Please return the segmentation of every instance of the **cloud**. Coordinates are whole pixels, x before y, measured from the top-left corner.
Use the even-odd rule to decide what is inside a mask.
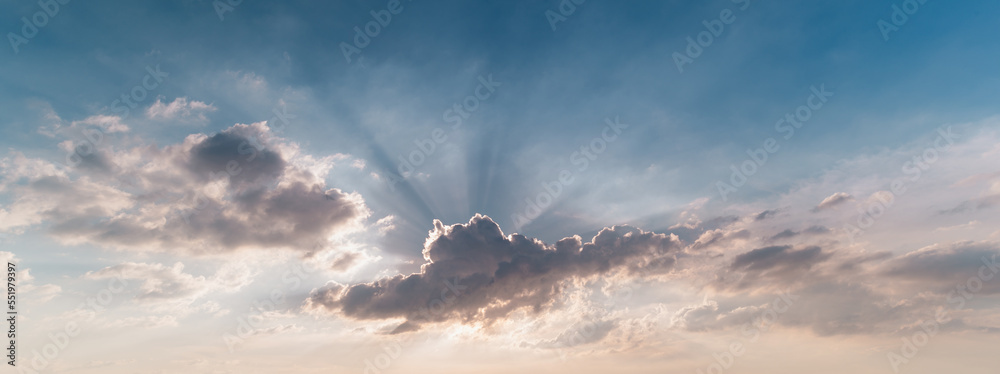
[[[703,222],[694,215],[685,212],[681,214],[686,220],[669,227],[667,233],[676,234],[681,239],[687,241],[698,240],[708,230],[722,230],[717,233],[727,233],[728,231],[720,229],[725,229],[740,221],[740,217],[733,215],[719,216]],[[736,237],[742,237],[744,233],[739,233]]]
[[[51,284],[47,284],[39,286],[36,286],[32,284],[22,285],[22,289],[21,291],[35,299],[32,304],[40,304],[48,302],[57,296],[62,292],[62,288],[59,286]]]
[[[987,241],[975,242],[968,241],[941,245],[932,245],[889,260],[879,270],[880,274],[908,284],[914,289],[946,294],[960,287],[968,288],[969,278],[981,278],[977,283],[982,283],[981,289],[973,291],[984,295],[1000,293],[1000,282],[989,282],[997,266],[997,257],[1000,253],[1000,243]]]
[[[114,115],[94,115],[81,120],[71,122],[70,129],[78,129],[82,125],[88,125],[97,127],[101,129],[106,133],[127,132],[131,129],[122,122],[122,118]]]
[[[534,346],[540,348],[555,349],[575,347],[597,342],[608,336],[611,331],[617,327],[617,322],[613,320],[605,320],[583,321],[575,323],[552,340],[540,342]]]
[[[164,103],[161,95],[146,111],[147,118],[158,120],[185,122],[207,123],[208,121],[206,114],[218,110],[214,105],[194,100],[188,101],[187,97],[181,97],[175,98],[171,103]]]
[[[831,232],[832,231],[828,228],[824,226],[820,225],[813,225],[803,230],[803,233],[807,234],[816,235],[826,234]]]
[[[830,229],[824,226],[820,225],[814,225],[805,229],[800,232],[795,231],[791,229],[786,229],[770,237],[770,241],[789,239],[796,237],[802,234],[813,235],[820,235],[830,233],[831,231]]]
[[[814,209],[814,211],[818,211],[825,210],[832,208],[841,204],[848,201],[853,200],[853,196],[849,194],[842,192],[837,192],[821,201]]]
[[[733,320],[733,315],[742,308],[761,310],[760,302],[784,292],[793,294],[797,300],[778,320],[778,324],[791,327],[807,328],[820,335],[895,333],[909,328],[910,322],[930,318],[939,310],[956,307],[956,295],[972,293],[971,297],[984,297],[1000,294],[1000,283],[990,281],[1000,269],[996,259],[1000,251],[1000,243],[987,241],[965,242],[933,245],[900,255],[887,252],[855,253],[844,248],[837,250],[824,250],[817,246],[796,247],[791,245],[763,247],[734,256],[727,265],[717,267],[703,277],[711,280],[711,289],[718,292],[714,301],[684,308],[675,315],[675,326],[693,331],[715,330],[735,326],[734,322],[745,323],[747,318]],[[955,315],[956,319],[949,329],[978,329],[986,327]]]
[[[330,267],[331,270],[344,271],[349,269],[360,260],[362,256],[360,253],[352,252],[347,252],[342,254],[341,254],[332,260]]]
[[[777,266],[781,266],[798,267],[802,265],[806,265],[821,255],[821,249],[818,247],[811,247],[797,251],[791,250],[791,246],[773,246],[769,247],[756,249],[740,255],[736,257],[731,266],[734,269],[743,269],[759,271],[771,269]]]
[[[167,317],[180,318],[196,313],[218,316],[225,315],[231,311],[210,298],[221,293],[234,293],[249,285],[260,272],[251,270],[252,265],[245,258],[214,266],[217,269],[214,274],[204,275],[197,275],[185,272],[186,265],[178,261],[172,265],[156,263],[127,262],[105,267],[96,271],[87,272],[82,278],[88,280],[111,279],[114,286],[126,292],[121,296],[133,302],[133,311],[140,311],[147,317],[168,321]],[[105,324],[116,325],[117,321],[109,320]]]
[[[272,135],[262,122],[250,125],[236,125],[212,135],[193,134],[180,143],[163,147],[144,145],[120,148],[110,142],[91,164],[101,166],[70,168],[16,154],[0,160],[0,171],[4,177],[0,189],[13,193],[13,203],[0,208],[0,231],[18,230],[44,221],[53,236],[65,243],[90,243],[106,247],[144,251],[183,252],[193,254],[223,253],[243,248],[279,248],[296,250],[308,254],[326,248],[330,235],[359,231],[370,213],[360,195],[328,187],[323,178],[334,162],[332,158],[317,159],[301,154],[297,145]]]
[[[987,209],[1000,205],[1000,194],[991,195],[967,200],[962,202],[953,208],[940,211],[939,214],[955,214],[972,211]]]
[[[0,263],[9,264],[13,264],[17,270],[15,275],[16,283],[20,288],[20,292],[22,292],[29,301],[26,305],[41,305],[53,299],[61,293],[62,289],[59,285],[47,284],[38,285],[34,283],[35,278],[31,274],[31,268],[25,267],[19,257],[13,252],[0,251]]]
[[[796,236],[800,234],[790,229],[787,229],[771,237],[771,240],[775,240],[791,238]]]
[[[498,225],[488,217],[476,214],[467,224],[444,225],[436,220],[422,251],[426,261],[420,273],[383,278],[373,282],[350,285],[330,284],[312,291],[306,305],[309,310],[334,313],[355,319],[406,319],[407,331],[425,322],[459,321],[489,324],[519,309],[536,313],[549,309],[567,281],[620,272],[634,276],[669,273],[675,265],[680,243],[674,236],[645,232],[628,226],[617,226],[600,231],[590,242],[584,244],[578,236],[565,238],[552,245],[516,234],[504,236]]]
[[[164,327],[177,327],[179,324],[175,316],[165,315],[167,316],[155,316],[129,317],[113,320],[103,324],[101,328],[110,329],[127,329],[134,330],[138,328],[153,329]]]
[[[765,210],[755,215],[754,220],[757,221],[761,221],[766,219],[771,218],[778,214],[781,210],[779,209],[768,209],[770,210]]]
[[[710,300],[706,300],[702,304],[684,307],[677,311],[671,319],[671,325],[691,331],[705,331],[707,326],[703,323],[705,319],[709,319],[715,321],[719,320],[718,311],[719,307],[717,302]]]
[[[118,277],[129,280],[142,280],[136,300],[154,300],[188,298],[196,297],[208,289],[209,285],[203,276],[196,277],[183,272],[184,265],[179,262],[170,267],[160,264],[152,264],[129,262],[108,267],[95,272],[87,272],[86,277],[92,279],[105,279]]]
[[[737,240],[745,239],[749,239],[751,235],[749,231],[745,229],[734,230],[719,229],[707,230],[701,234],[693,244],[691,248],[698,249],[715,246],[719,246],[730,243]]]
[[[426,262],[419,273],[382,278],[368,283],[347,284],[331,283],[313,290],[303,307],[308,311],[360,320],[400,320],[390,334],[416,331],[430,323],[503,326],[516,310],[531,316],[556,313],[565,319],[602,321],[596,335],[577,336],[575,326],[567,326],[544,339],[529,339],[528,347],[545,348],[592,343],[625,333],[615,330],[624,325],[620,316],[603,312],[594,317],[593,311],[609,307],[590,303],[590,297],[567,297],[568,289],[592,281],[595,276],[618,282],[660,282],[669,280],[669,285],[714,294],[699,304],[679,306],[671,319],[670,328],[699,332],[733,329],[749,324],[757,326],[777,298],[795,301],[782,311],[776,325],[809,330],[819,335],[866,334],[889,334],[909,329],[910,322],[931,316],[947,304],[947,294],[978,271],[1000,251],[1000,244],[993,242],[959,242],[937,245],[902,254],[880,251],[867,252],[829,239],[832,230],[821,224],[811,224],[799,232],[781,225],[801,225],[804,221],[794,216],[783,222],[755,220],[756,213],[726,220],[723,228],[705,228],[697,221],[683,227],[692,236],[702,233],[692,242],[685,242],[673,235],[652,233],[626,226],[607,227],[586,244],[578,237],[567,237],[552,245],[516,234],[505,236],[490,218],[476,214],[468,223],[446,226],[438,221],[426,240],[423,251]],[[769,230],[794,233],[788,245],[766,245],[772,236],[755,237],[749,233],[763,225]],[[948,329],[980,329],[983,323],[956,315]],[[1000,294],[1000,285],[983,286],[980,296]],[[641,308],[643,300],[633,299],[640,304],[619,306]],[[724,237],[738,239],[722,245]]]

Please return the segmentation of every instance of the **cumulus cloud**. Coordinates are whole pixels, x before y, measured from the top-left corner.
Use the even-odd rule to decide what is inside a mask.
[[[350,285],[330,284],[313,291],[306,305],[307,309],[340,314],[353,319],[406,319],[397,332],[413,330],[422,323],[451,320],[489,324],[517,310],[524,310],[537,313],[549,309],[567,281],[618,272],[635,276],[669,273],[675,265],[680,245],[675,236],[645,232],[628,226],[617,226],[603,230],[589,242],[583,243],[580,237],[565,238],[552,245],[517,234],[505,236],[496,223],[488,217],[476,214],[467,224],[444,225],[436,220],[422,252],[426,261],[419,273],[380,279],[374,282]]]
[[[185,97],[179,97],[168,103],[162,102],[163,98],[161,95],[146,111],[147,117],[151,119],[185,122],[207,123],[206,113],[214,112],[217,108],[214,105],[194,100],[189,100]]]
[[[284,248],[309,253],[325,248],[330,236],[359,230],[370,213],[361,196],[326,186],[324,178],[334,158],[316,159],[300,153],[297,145],[272,135],[262,122],[250,125],[236,125],[212,135],[196,134],[188,136],[182,143],[161,147],[150,145],[116,147],[110,143],[98,153],[101,166],[71,168],[15,153],[0,161],[3,178],[0,190],[11,193],[13,202],[0,208],[0,230],[9,231],[48,221],[49,232],[64,243],[91,243],[107,247],[144,251],[177,251],[197,254],[225,252],[243,248]]]
[[[787,221],[757,220],[758,212],[739,217],[690,221],[682,227],[693,240],[686,242],[671,234],[659,234],[625,226],[606,227],[587,244],[580,237],[569,237],[552,244],[514,234],[505,236],[490,218],[477,215],[467,223],[448,226],[436,221],[422,250],[426,261],[419,273],[389,277],[366,283],[346,284],[331,283],[313,290],[305,304],[306,310],[358,320],[401,320],[389,333],[413,332],[430,323],[465,323],[495,328],[514,316],[559,314],[563,318],[593,321],[594,334],[581,337],[576,332],[579,326],[566,326],[546,338],[528,339],[527,346],[547,348],[594,344],[620,334],[626,320],[611,312],[592,313],[605,307],[565,296],[569,289],[599,278],[627,282],[661,282],[696,293],[712,294],[699,304],[678,306],[669,327],[697,333],[753,326],[761,329],[761,317],[780,305],[780,318],[768,324],[809,330],[818,335],[867,334],[893,334],[913,328],[911,322],[933,317],[957,291],[955,287],[982,272],[993,275],[1000,243],[986,241],[940,244],[908,252],[866,251],[831,239],[827,225],[793,218]],[[983,319],[970,319],[962,314],[955,314],[947,329],[984,329]],[[1000,293],[1000,283],[983,284],[976,295],[984,298]],[[787,233],[788,245],[768,244],[775,235],[754,235],[758,232]],[[639,298],[635,307],[643,306],[642,302],[659,301]]]

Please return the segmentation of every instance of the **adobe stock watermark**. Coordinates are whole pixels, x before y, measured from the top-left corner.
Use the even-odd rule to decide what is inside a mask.
[[[146,74],[141,80],[140,84],[135,85],[128,92],[121,94],[119,99],[114,100],[110,105],[111,109],[122,121],[128,118],[132,110],[149,97],[150,92],[158,88],[170,74],[160,70],[160,64],[154,67],[146,66]],[[82,130],[85,141],[74,143],[66,156],[66,166],[74,167],[82,162],[82,158],[94,153],[103,142],[106,134],[98,127],[93,127]]]
[[[575,181],[574,172],[566,168],[558,173],[558,178],[552,181],[544,181],[540,183],[541,191],[536,194],[534,198],[530,197],[525,198],[525,208],[519,213],[513,213],[510,218],[516,231],[536,218],[560,196],[564,189]],[[605,117],[605,125],[600,135],[570,154],[569,159],[570,163],[576,166],[576,172],[583,172],[589,168],[591,162],[595,161],[601,154],[605,152],[610,144],[617,140],[619,136],[629,125],[621,123],[619,117],[615,116],[614,120]]]
[[[734,23],[736,19],[736,13],[732,9],[726,8],[719,12],[719,17],[711,20],[703,20],[701,24],[705,27],[705,31],[701,31],[693,39],[690,35],[685,39],[688,43],[682,53],[676,51],[671,55],[679,72],[683,74],[685,65],[693,63],[705,50],[713,44],[716,39],[722,36],[726,29],[726,25],[730,25]],[[741,11],[745,11],[750,5],[750,0],[730,0],[736,4],[742,4],[737,8]]]
[[[888,42],[890,38],[890,33],[899,31],[901,27],[907,23],[910,17],[919,11],[921,5],[925,4],[928,0],[904,0],[901,5],[893,4],[891,13],[888,21],[883,19],[879,19],[876,24],[883,37],[884,41]]]
[[[799,297],[790,293],[790,290],[786,290],[777,297],[758,315],[741,327],[742,338],[732,341],[726,350],[712,354],[714,361],[707,366],[705,370],[697,369],[697,374],[720,374],[731,368],[735,363],[736,359],[745,355],[747,346],[758,341],[762,333],[768,332],[777,321],[780,315],[785,314]]]
[[[429,301],[425,307],[421,308],[419,312],[424,320],[433,320],[431,316],[437,316],[443,313],[449,305],[453,304],[462,294],[467,287],[459,284],[459,279],[456,277],[453,281],[443,280],[445,286],[441,289],[440,296]],[[383,346],[383,352],[377,354],[373,357],[364,359],[364,374],[379,374],[390,368],[394,360],[401,356],[404,345],[395,341]]]
[[[225,21],[225,14],[234,11],[236,7],[243,3],[244,0],[214,0],[212,3],[213,8],[221,21]]]
[[[774,138],[766,138],[762,143],[762,147],[754,149],[747,149],[746,152],[749,157],[742,162],[738,168],[736,164],[730,164],[731,173],[728,184],[722,181],[716,181],[716,187],[723,201],[727,201],[729,194],[736,192],[738,188],[746,184],[749,178],[754,175],[766,164],[770,155],[776,153],[780,148],[779,142]],[[790,140],[795,134],[797,129],[801,128],[813,117],[814,112],[823,108],[830,98],[834,96],[833,92],[827,91],[824,84],[820,84],[818,88],[814,85],[810,87],[811,94],[807,97],[804,104],[799,106],[793,111],[788,113],[776,122],[774,128],[776,132],[784,134],[783,139]]]
[[[42,345],[41,351],[33,350],[29,365],[16,367],[18,374],[37,374],[46,370],[60,354],[68,348],[73,339],[81,334],[81,328],[78,321],[72,320],[65,323],[62,328],[54,333],[48,334],[49,342]],[[109,279],[107,287],[78,305],[76,309],[83,309],[90,312],[88,317],[84,322],[90,323],[96,318],[97,314],[104,311],[114,299],[114,295],[124,292],[128,285],[122,273]]]
[[[290,123],[290,120],[297,117],[288,113],[286,105],[280,107],[276,107],[272,109],[273,116],[267,121],[267,124],[274,133],[278,134],[282,134],[286,129]]]
[[[370,45],[371,41],[379,35],[391,22],[394,15],[398,15],[404,10],[400,0],[389,0],[385,9],[371,10],[370,13],[372,20],[367,22],[363,27],[357,25],[353,29],[355,32],[353,43],[341,42],[339,46],[348,64],[352,63],[352,55],[360,55],[363,49]],[[413,0],[407,0],[408,2]]]
[[[901,172],[907,177],[898,177],[890,183],[888,191],[883,191],[875,194],[875,201],[869,201],[866,206],[859,208],[855,226],[849,222],[844,225],[844,230],[851,244],[854,244],[857,237],[865,233],[882,216],[893,206],[897,197],[905,194],[911,184],[917,182],[927,170],[940,159],[941,154],[949,150],[957,137],[952,131],[952,126],[942,127],[937,130],[938,136],[933,142],[932,146],[926,148],[918,154],[914,155],[911,160],[904,163],[901,168]]]
[[[414,175],[417,168],[425,163],[428,159],[443,144],[449,140],[445,129],[438,127],[431,130],[429,137],[413,139],[413,144],[417,147],[406,156],[397,155],[398,162],[396,173],[384,172],[389,189],[394,192],[396,184]],[[482,103],[490,99],[495,93],[502,83],[493,80],[492,74],[482,75],[477,76],[478,84],[472,93],[460,101],[453,104],[451,108],[444,110],[441,118],[447,123],[451,123],[450,130],[456,130],[461,127],[468,118],[479,109]]]
[[[13,32],[8,32],[7,37],[13,51],[15,55],[19,53],[21,45],[28,44],[30,40],[37,36],[40,29],[48,25],[51,19],[55,17],[61,10],[61,5],[67,5],[71,0],[39,0],[37,3],[41,9],[33,14],[30,18],[26,17],[21,17],[22,24],[20,35]]]
[[[585,4],[586,0],[560,0],[555,10],[547,9],[544,14],[553,32],[557,29],[556,24],[560,22],[564,22],[572,15],[576,12],[578,4],[579,5]]]
[[[936,336],[941,325],[951,320],[949,311],[945,309],[939,309],[932,320],[919,322],[920,330],[907,337],[901,338],[902,344],[898,351],[887,352],[888,361],[894,373],[899,373],[901,366],[907,364],[915,357],[919,350],[927,345],[932,337]],[[989,260],[984,256],[980,259],[983,264],[978,270],[975,276],[971,276],[963,283],[956,285],[954,290],[950,291],[946,298],[946,302],[951,305],[953,310],[961,310],[965,308],[966,302],[972,300],[983,288],[985,283],[993,280],[1000,271],[1000,266],[997,261],[997,255],[993,255]]]

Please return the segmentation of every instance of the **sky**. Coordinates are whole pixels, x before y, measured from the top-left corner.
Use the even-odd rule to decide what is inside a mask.
[[[522,370],[562,373],[940,373],[996,373],[995,360],[988,355],[1000,332],[1000,146],[999,3],[902,0],[797,2],[745,0],[616,2],[581,0],[439,2],[400,0],[318,2],[217,0],[143,1],[0,1],[0,211],[0,253],[13,273],[17,314],[15,351],[3,373],[505,373]]]

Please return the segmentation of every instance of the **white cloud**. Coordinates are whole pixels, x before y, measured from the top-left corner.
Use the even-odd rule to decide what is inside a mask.
[[[131,129],[127,125],[123,123],[121,117],[113,115],[94,115],[81,120],[71,122],[71,128],[78,128],[82,125],[86,126],[88,125],[97,127],[101,129],[106,133],[128,132]]]
[[[189,100],[185,97],[178,97],[168,104],[162,101],[163,97],[161,95],[146,111],[147,118],[158,120],[185,122],[192,122],[202,124],[209,122],[205,114],[218,110],[214,105],[194,100]]]

